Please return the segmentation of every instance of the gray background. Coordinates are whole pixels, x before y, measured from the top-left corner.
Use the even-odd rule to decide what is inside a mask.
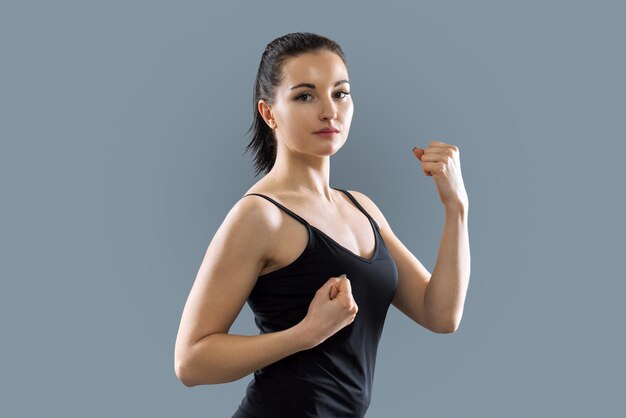
[[[398,236],[432,273],[441,237],[444,214],[432,177],[425,176],[410,149],[437,139],[460,147],[463,176],[470,200],[469,225],[472,261],[471,280],[460,329],[454,334],[434,334],[418,326],[391,306],[381,341],[369,417],[606,417],[623,415],[623,383],[624,207],[623,176],[625,96],[624,7],[615,2],[540,1],[407,2],[319,1],[313,2],[231,1],[221,4],[193,1],[3,2],[0,7],[0,111],[2,206],[0,319],[3,332],[0,415],[10,417],[231,417],[252,376],[223,385],[184,387],[174,374],[174,344],[183,307],[206,248],[227,212],[254,182],[251,154],[243,154],[252,115],[252,87],[263,48],[273,39],[289,32],[312,31],[338,41],[347,55],[355,112],[347,143],[331,160],[331,186],[363,191],[378,204]],[[258,333],[246,304],[230,332],[249,336]]]

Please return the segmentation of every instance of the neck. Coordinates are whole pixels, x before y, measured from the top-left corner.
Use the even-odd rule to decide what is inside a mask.
[[[282,189],[297,194],[321,200],[325,200],[332,203],[334,199],[331,188],[329,184],[330,170],[330,156],[325,156],[321,157],[294,153],[279,152],[274,165],[271,170],[266,176],[272,183],[279,184]]]

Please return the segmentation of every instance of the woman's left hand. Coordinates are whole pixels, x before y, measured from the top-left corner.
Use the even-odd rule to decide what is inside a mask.
[[[425,149],[414,147],[413,154],[422,162],[422,169],[425,175],[433,177],[441,200],[446,208],[455,208],[460,206],[464,208],[468,207],[468,199],[463,180],[461,170],[459,151],[458,147],[438,141],[432,141],[429,147]]]

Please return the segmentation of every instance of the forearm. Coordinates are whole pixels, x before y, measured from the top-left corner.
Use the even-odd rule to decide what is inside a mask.
[[[186,386],[190,386],[225,383],[237,380],[263,367],[273,363],[295,353],[313,347],[300,324],[286,330],[252,336],[221,333],[212,334],[198,341],[190,350],[187,361],[181,367],[181,379]]]
[[[433,328],[451,331],[455,330],[460,322],[470,277],[470,251],[467,216],[469,208],[465,205],[459,205],[454,207],[446,208],[444,229],[437,259],[430,281],[426,289],[424,303]]]

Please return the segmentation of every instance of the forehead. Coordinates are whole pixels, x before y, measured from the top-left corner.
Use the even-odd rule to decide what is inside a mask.
[[[294,85],[305,82],[316,84],[316,86],[320,83],[331,84],[340,79],[348,79],[348,75],[347,70],[341,58],[335,53],[328,51],[324,51],[316,53],[306,53],[295,57],[291,57],[283,63],[283,87],[288,89]]]

